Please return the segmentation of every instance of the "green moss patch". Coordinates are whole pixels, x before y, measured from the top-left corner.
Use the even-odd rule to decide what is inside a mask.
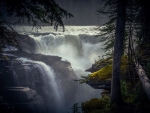
[[[108,65],[107,65],[97,71],[92,73],[91,75],[90,73],[88,80],[93,79],[91,80],[95,79],[100,81],[103,80],[110,79],[112,75],[112,64],[111,64]],[[127,63],[128,61],[127,56],[123,56],[121,62],[121,75],[124,75],[126,73],[127,67]],[[109,59],[106,59],[110,62],[111,60],[111,63],[112,63],[112,60],[110,57]]]

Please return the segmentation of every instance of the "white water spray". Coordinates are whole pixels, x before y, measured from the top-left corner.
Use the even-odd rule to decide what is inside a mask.
[[[44,63],[39,61],[35,61],[24,58],[19,58],[17,59],[23,63],[23,65],[32,64],[34,67],[35,68],[39,70],[41,72],[42,78],[44,82],[45,86],[44,89],[45,87],[44,91],[45,91],[47,95],[51,95],[52,94],[48,89],[48,87],[51,87],[54,93],[55,99],[56,104],[59,105],[61,102],[61,98],[62,98],[61,94],[62,94],[60,90],[59,89],[57,82],[55,78],[55,74],[52,68],[47,65]],[[31,69],[27,68],[25,68],[30,70],[28,71],[32,71]]]
[[[41,54],[50,55],[54,55],[62,57],[65,60],[70,62],[73,69],[76,73],[79,79],[82,76],[86,76],[88,73],[84,71],[93,65],[91,64],[93,63],[100,58],[99,57],[100,55],[101,57],[104,53],[102,49],[102,43],[96,40],[99,40],[95,37],[95,35],[88,34],[76,35],[78,34],[74,35],[62,34],[63,35],[57,34],[51,34],[47,35],[41,35],[37,36],[31,35],[29,36],[34,39],[36,43],[37,48],[36,52]],[[93,41],[95,38],[95,42],[90,43],[90,41],[93,37]]]

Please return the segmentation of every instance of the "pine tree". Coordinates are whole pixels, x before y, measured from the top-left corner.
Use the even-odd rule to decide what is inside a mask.
[[[53,25],[56,30],[57,30],[58,26],[62,26],[64,31],[64,25],[62,19],[65,18],[69,18],[73,16],[65,10],[60,7],[54,0],[16,0],[15,2],[11,0],[0,0],[0,40],[0,51],[1,51],[8,45],[13,46],[19,49],[21,49],[18,41],[19,35],[14,29],[12,26],[17,25],[22,25],[26,23],[28,23],[28,25],[30,25],[34,27],[38,28],[42,27],[38,24],[40,23],[43,23],[47,25]],[[13,23],[9,18],[9,20],[4,17],[15,18],[15,20]],[[5,15],[6,14],[8,15]]]
[[[123,103],[122,94],[121,96],[120,80],[120,71],[121,63],[121,59],[123,48],[124,37],[125,29],[125,24],[126,8],[126,1],[124,0],[118,0],[117,3],[117,15],[115,35],[114,51],[113,62],[113,68],[112,72],[113,71],[111,83],[111,104],[116,103],[114,104],[118,104],[118,105]]]

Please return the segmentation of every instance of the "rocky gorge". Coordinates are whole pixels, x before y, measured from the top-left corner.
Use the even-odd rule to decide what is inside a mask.
[[[11,93],[9,87],[18,92],[18,90],[22,90],[20,91],[23,92],[25,91],[22,89],[26,89],[31,90],[32,89],[35,91],[30,91],[30,94],[28,95],[33,95],[33,92],[39,94],[46,103],[45,105],[50,105],[51,107],[51,109],[48,108],[50,107],[47,107],[48,109],[52,111],[53,106],[55,105],[52,101],[54,101],[55,94],[50,93],[51,90],[54,90],[50,87],[46,87],[49,89],[45,89],[45,85],[49,83],[48,79],[47,81],[42,78],[42,74],[38,68],[36,67],[34,67],[34,62],[29,62],[28,64],[24,64],[19,60],[17,60],[18,56],[19,58],[22,57],[27,58],[35,61],[39,61],[43,62],[47,65],[51,66],[52,67],[54,71],[56,76],[54,77],[58,78],[59,84],[64,91],[66,86],[67,87],[68,84],[70,84],[70,88],[74,87],[74,91],[76,91],[75,87],[74,86],[75,84],[70,83],[69,79],[68,80],[64,78],[77,79],[76,78],[74,71],[71,68],[71,67],[70,63],[65,61],[61,61],[61,58],[56,56],[50,56],[38,54],[29,53],[25,52],[7,52],[7,55],[5,52],[5,58],[6,56],[8,60],[0,60],[1,64],[0,72],[3,73],[0,77],[0,81],[1,91],[4,92],[4,87],[8,87],[8,91],[5,92],[2,96],[6,95],[8,92],[9,94]],[[65,95],[67,95],[68,99],[71,99],[71,95],[66,92],[65,91]],[[50,103],[48,103],[47,98],[49,94],[52,95],[49,97],[51,101]],[[25,98],[21,95],[18,95],[18,97],[22,97],[22,99]],[[63,80],[65,79],[66,82],[67,83],[63,83]],[[28,68],[32,71],[29,71],[25,68]],[[9,98],[14,98],[13,96]],[[14,94],[17,95],[17,94],[18,93]]]
[[[6,49],[5,52],[1,53],[0,62],[0,88],[1,92],[0,95],[7,101],[11,104],[15,106],[15,104],[22,106],[23,105],[28,106],[23,108],[15,107],[17,113],[20,113],[20,110],[22,110],[25,112],[30,111],[31,113],[35,112],[35,108],[39,113],[64,113],[69,112],[72,105],[76,103],[80,103],[89,99],[93,97],[100,97],[101,90],[95,89],[85,84],[80,84],[74,81],[78,79],[83,75],[87,75],[88,72],[85,72],[85,68],[90,67],[91,62],[97,57],[97,54],[100,49],[99,42],[100,38],[94,38],[95,36],[87,33],[88,28],[80,28],[79,26],[80,30],[79,31],[83,30],[86,34],[79,34],[71,35],[70,31],[69,34],[55,33],[54,32],[50,33],[29,33],[29,35],[21,35],[20,39],[20,43],[22,51],[17,51],[13,48]],[[17,96],[19,100],[11,101],[14,95],[14,100]],[[74,32],[78,34],[78,31]],[[11,95],[9,98],[8,94]],[[88,27],[91,29],[93,27]],[[23,110],[27,109],[27,111]]]

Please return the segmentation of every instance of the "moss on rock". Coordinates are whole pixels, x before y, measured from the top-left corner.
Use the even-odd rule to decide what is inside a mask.
[[[99,80],[102,80],[110,78],[112,73],[112,65],[108,65],[99,70],[95,72],[90,75],[90,78],[95,78]]]
[[[91,74],[89,74],[89,76],[88,80],[92,79],[92,80],[96,79],[96,82],[98,79],[98,81],[110,79],[112,75],[112,65],[113,64],[109,64],[110,65],[107,65],[97,71],[96,71]],[[126,73],[127,67],[127,63],[128,61],[127,56],[122,56],[121,65],[121,75],[124,75]],[[112,59],[113,58],[108,58],[110,59],[107,59],[110,63],[111,60],[111,63],[112,63]],[[106,58],[105,60],[106,62]]]

